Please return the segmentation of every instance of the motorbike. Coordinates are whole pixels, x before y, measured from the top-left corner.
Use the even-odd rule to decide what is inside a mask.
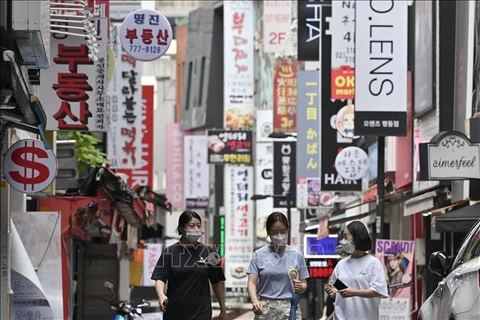
[[[111,291],[111,297],[103,297],[103,300],[109,303],[111,307],[116,313],[113,320],[133,320],[142,318],[142,308],[150,305],[150,303],[142,298],[141,304],[133,304],[126,301],[122,301],[116,300],[116,294],[114,285],[107,281],[104,283],[104,287]]]

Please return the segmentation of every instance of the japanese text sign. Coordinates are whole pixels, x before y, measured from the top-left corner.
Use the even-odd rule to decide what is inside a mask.
[[[298,129],[297,140],[297,208],[317,207],[320,206],[320,150],[319,146],[320,140],[320,108],[319,77],[319,71],[305,71],[301,70],[298,74],[298,94],[297,125]]]
[[[291,1],[282,0],[278,1],[267,0],[263,2],[263,29],[264,33],[263,36],[264,52],[271,53],[277,53],[281,54],[285,51],[287,42],[287,36],[290,32],[292,19]]]
[[[224,177],[225,197],[224,201],[226,214],[225,219],[226,228],[225,233],[225,271],[227,296],[246,295],[247,277],[246,271],[250,262],[254,243],[253,216],[253,202],[249,199],[253,194],[253,167],[225,165]]]
[[[127,183],[134,190],[141,186],[153,186],[153,167],[154,159],[153,155],[154,139],[154,86],[142,86],[142,129],[139,133],[141,137],[141,151],[140,166],[138,170],[126,169],[118,169],[117,172],[124,173],[129,177]]]
[[[290,204],[291,208],[296,207],[296,142],[287,141],[283,142],[274,142],[274,151],[273,176],[274,194],[277,195],[288,196],[290,199]],[[277,197],[273,197],[274,208],[284,208],[288,207],[286,199],[281,199]]]
[[[344,179],[349,180],[355,180],[362,179],[368,171],[369,167],[369,158],[367,153],[363,149],[353,146],[342,149],[338,154],[335,161],[335,167],[337,171]]]
[[[184,136],[184,179],[186,208],[191,209],[203,209],[208,207],[209,191],[209,169],[207,161],[207,136]]]
[[[149,9],[138,9],[127,16],[123,21],[120,28],[120,39],[124,51],[133,58],[140,61],[151,61],[159,58],[166,53],[171,43],[173,36],[171,25],[164,15],[157,11]]]
[[[107,50],[108,30],[106,17],[94,20],[97,31],[96,35],[98,46],[97,61],[92,61],[85,38],[65,34],[51,33],[50,38],[50,68],[43,70],[40,74],[40,98],[44,107],[47,120],[46,130],[106,131],[105,100],[107,58]]]
[[[330,21],[330,30],[332,37],[332,50],[331,54],[332,58],[331,73],[331,99],[354,99],[354,61],[355,57],[354,46],[355,22],[355,1],[332,1],[332,17]]]
[[[142,127],[142,110],[141,106],[142,100],[140,85],[142,73],[142,64],[129,56],[128,54],[122,51],[118,32],[114,32],[117,36],[116,44],[113,48],[116,67],[114,77],[108,88],[108,99],[107,103],[109,120],[109,133],[107,136],[108,145],[107,146],[112,168],[136,169],[141,166],[141,144],[142,136],[140,132]],[[113,25],[114,30],[118,30],[119,24]]]
[[[252,1],[224,1],[224,109],[224,127],[232,129],[247,128],[253,128],[254,124],[254,71],[253,67],[254,63],[254,7],[255,3]]]
[[[355,135],[402,136],[406,135],[407,111],[407,73],[408,39],[408,2],[401,0],[393,0],[388,2],[382,1],[356,1],[355,34],[355,64]]]
[[[241,131],[233,130],[229,131],[223,130],[208,130],[208,162],[212,164],[252,164],[252,145],[253,136],[252,131]]]
[[[297,104],[297,72],[299,65],[298,61],[294,60],[281,58],[276,61],[274,73],[274,106],[273,104],[274,113],[273,124],[275,132],[296,132],[297,128],[296,122]]]
[[[165,154],[166,172],[166,196],[174,209],[181,209],[185,208],[184,189],[184,132],[181,131],[179,123],[170,123],[166,125],[165,135],[166,137],[166,150]]]

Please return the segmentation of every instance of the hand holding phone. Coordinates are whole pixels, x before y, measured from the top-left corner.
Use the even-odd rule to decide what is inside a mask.
[[[337,279],[336,279],[335,283],[333,285],[336,289],[340,291],[341,290],[348,288],[348,286],[344,284],[341,280]]]

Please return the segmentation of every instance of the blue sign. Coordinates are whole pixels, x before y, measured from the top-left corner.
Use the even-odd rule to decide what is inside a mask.
[[[321,239],[317,239],[316,235],[305,235],[304,240],[304,258],[339,258],[339,255],[337,253],[338,238],[336,235]]]

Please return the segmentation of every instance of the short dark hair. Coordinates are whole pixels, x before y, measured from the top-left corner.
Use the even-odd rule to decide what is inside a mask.
[[[266,228],[267,234],[268,234],[274,223],[279,222],[283,224],[288,230],[289,228],[289,223],[286,217],[283,213],[279,212],[272,212],[268,217],[266,221]]]
[[[194,218],[198,219],[201,223],[202,220],[199,214],[194,211],[187,211],[189,210],[182,212],[182,214],[180,215],[178,223],[177,230],[176,230],[179,235],[183,235],[185,228],[186,225]]]
[[[354,221],[347,225],[347,228],[352,236],[354,245],[357,250],[366,251],[368,251],[372,249],[372,241],[368,231],[366,227],[362,222],[357,220],[358,221]]]

